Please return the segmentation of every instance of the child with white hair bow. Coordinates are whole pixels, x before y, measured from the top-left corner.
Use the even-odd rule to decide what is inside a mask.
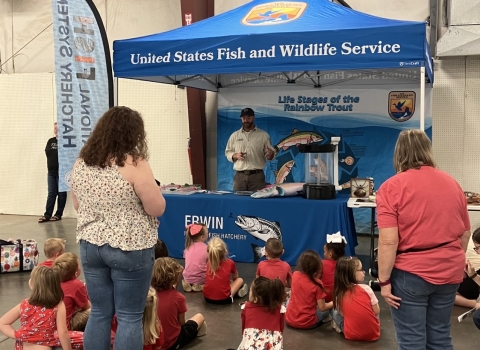
[[[326,302],[332,301],[332,296],[334,284],[334,274],[336,266],[337,260],[341,257],[345,255],[345,249],[347,242],[344,236],[341,235],[340,231],[333,234],[327,234],[326,244],[324,246],[323,274],[321,278],[324,286],[327,291],[327,295],[325,298]]]

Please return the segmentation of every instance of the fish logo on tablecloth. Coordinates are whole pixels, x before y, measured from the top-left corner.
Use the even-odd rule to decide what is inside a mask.
[[[303,13],[307,7],[307,3],[303,2],[272,2],[254,6],[242,20],[241,23],[245,25],[258,26],[282,24],[298,19]]]
[[[259,239],[265,242],[270,238],[274,238],[282,240],[282,237],[280,225],[278,222],[272,222],[262,218],[252,216],[238,215],[235,223],[236,225],[254,237],[254,238]],[[255,244],[251,244],[253,252],[254,258],[254,262],[257,262],[264,254],[265,249]]]
[[[392,91],[389,93],[388,104],[388,113],[392,119],[398,122],[404,122],[410,119],[413,115],[415,111],[416,93],[413,91]]]

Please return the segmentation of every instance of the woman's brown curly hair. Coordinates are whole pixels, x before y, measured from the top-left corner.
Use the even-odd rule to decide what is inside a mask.
[[[103,168],[110,165],[110,160],[113,160],[117,166],[124,166],[128,155],[132,156],[134,165],[140,159],[148,160],[148,149],[146,139],[146,134],[142,117],[138,112],[123,106],[117,106],[108,110],[98,121],[88,140],[81,150],[79,157],[83,159],[88,166],[97,166]]]

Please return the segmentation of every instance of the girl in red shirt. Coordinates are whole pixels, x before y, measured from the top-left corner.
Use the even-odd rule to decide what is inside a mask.
[[[54,262],[52,268],[59,274],[61,281],[61,286],[64,296],[63,301],[66,307],[67,319],[67,326],[69,330],[80,331],[84,331],[91,311],[91,305],[88,297],[86,288],[84,283],[77,278],[81,272],[79,260],[77,256],[70,251],[59,256]]]
[[[338,232],[331,235],[327,234],[327,242],[324,247],[323,273],[321,278],[327,294],[324,301],[328,302],[332,301],[332,296],[334,284],[334,276],[337,260],[345,255],[345,248],[347,243],[345,238]]]
[[[325,298],[326,294],[325,289],[320,279],[323,267],[321,258],[318,253],[312,250],[305,250],[298,259],[297,266],[298,271],[293,272],[292,280],[291,295],[287,308],[286,315],[286,324],[293,328],[306,329],[315,328],[331,318],[330,311],[333,307],[333,302],[325,302]]]
[[[237,350],[261,349],[278,350],[283,349],[283,341],[284,319],[285,308],[283,305],[285,298],[285,292],[283,283],[278,279],[270,279],[263,277],[257,277],[252,283],[249,296],[249,301],[242,305],[242,315],[241,313],[243,338],[241,343]]]
[[[365,276],[365,272],[359,259],[355,257],[343,257],[338,260],[335,272],[335,280],[333,297],[334,301],[335,309],[332,314],[332,327],[339,333],[343,332],[346,339],[352,340],[369,341],[373,341],[379,339],[380,335],[380,324],[378,316],[380,312],[380,308],[378,304],[378,300],[370,287],[360,283],[364,281]]]
[[[25,348],[43,348],[60,347],[64,350],[78,349],[83,348],[83,332],[67,331],[65,306],[62,300],[63,294],[60,284],[60,279],[57,273],[50,268],[45,266],[38,266],[32,271],[29,283],[32,293],[29,299],[25,299],[19,304],[5,314],[0,320],[0,331],[8,337],[16,340],[14,350],[23,350],[25,344]],[[16,331],[11,325],[20,318],[20,328]]]
[[[241,298],[248,294],[248,287],[238,275],[235,264],[232,260],[228,258],[228,252],[227,247],[224,241],[217,237],[213,237],[209,242],[207,248],[208,255],[206,281],[202,291],[206,302],[214,304],[233,304],[233,295],[237,295]]]

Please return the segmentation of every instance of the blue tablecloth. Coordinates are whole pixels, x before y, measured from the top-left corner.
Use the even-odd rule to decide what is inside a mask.
[[[266,239],[280,234],[284,246],[285,252],[281,259],[294,266],[300,254],[307,249],[312,249],[318,252],[323,256],[323,247],[326,241],[326,235],[339,231],[345,236],[348,243],[346,251],[346,255],[355,255],[354,249],[357,244],[357,240],[352,210],[347,207],[348,195],[338,195],[336,199],[330,200],[307,200],[300,197],[292,197],[257,199],[231,194],[220,195],[211,194],[173,195],[165,195],[167,204],[165,213],[160,219],[159,236],[167,245],[170,256],[182,259],[185,241],[184,231],[186,226],[193,222],[205,222],[209,228],[209,237],[218,236],[226,242],[231,256],[234,261],[245,262],[253,262],[258,260],[258,252],[260,248],[264,247]],[[242,230],[239,224],[244,225]]]

